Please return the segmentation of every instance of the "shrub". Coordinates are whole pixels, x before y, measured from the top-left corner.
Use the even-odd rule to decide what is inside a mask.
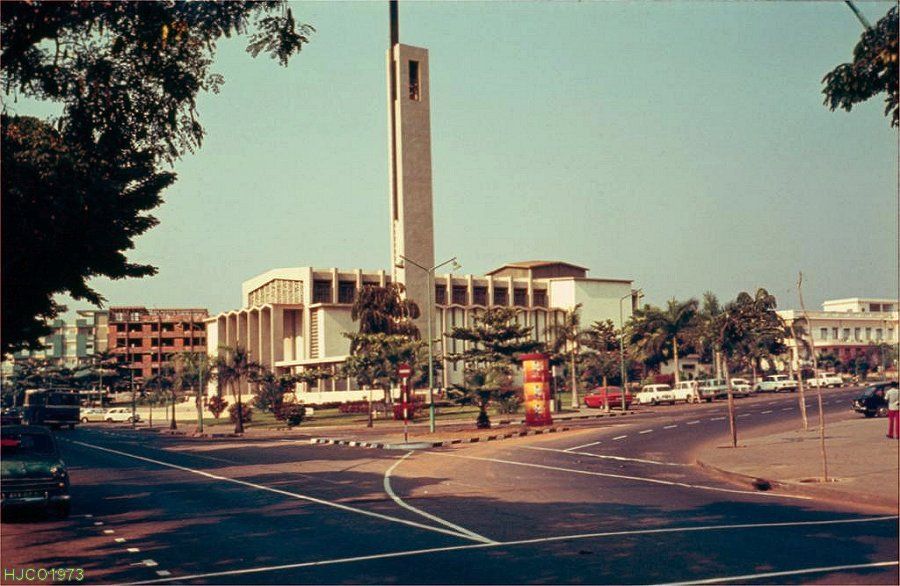
[[[289,427],[300,425],[306,414],[306,410],[305,405],[293,403],[286,403],[281,405],[280,409],[276,415],[277,418],[286,422]]]
[[[522,396],[517,391],[500,398],[493,403],[498,414],[513,414],[518,412],[523,402]]]
[[[242,406],[242,422],[247,423],[251,422],[253,410],[252,406],[242,402],[241,408]],[[230,421],[233,423],[237,423],[237,404],[232,404],[228,409]]]
[[[207,407],[213,415],[217,420],[228,405],[228,402],[221,397],[217,395],[209,399],[207,403]]]
[[[369,405],[368,401],[350,401],[352,402],[341,403],[338,408],[340,413],[367,413],[368,411]]]

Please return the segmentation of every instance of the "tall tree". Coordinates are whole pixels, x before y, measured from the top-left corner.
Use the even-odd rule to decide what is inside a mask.
[[[898,85],[898,7],[894,6],[873,26],[866,26],[860,40],[853,50],[853,60],[848,63],[843,63],[825,75],[822,81],[824,85],[825,105],[832,111],[839,108],[849,111],[857,104],[868,100],[882,93],[886,94],[884,115],[890,117],[892,127],[900,126],[900,108],[898,108],[898,93],[900,89]]]
[[[157,270],[152,265],[129,262],[125,253],[133,247],[133,240],[158,222],[149,212],[161,203],[161,192],[175,180],[175,175],[159,168],[200,147],[204,133],[197,111],[197,94],[219,89],[224,78],[210,71],[219,39],[253,30],[247,50],[252,54],[269,53],[283,65],[307,42],[313,28],[296,22],[286,2],[86,2],[4,1],[0,16],[0,75],[5,93],[58,104],[63,114],[50,121],[4,113],[2,121],[2,293],[3,300],[0,354],[37,346],[39,337],[49,332],[46,322],[65,310],[52,299],[61,292],[100,306],[104,296],[86,284],[91,277],[135,278],[153,275]]]
[[[476,316],[471,327],[454,327],[447,337],[463,342],[465,349],[448,357],[452,362],[463,362],[464,370],[463,384],[454,384],[448,393],[460,404],[478,406],[479,414],[475,425],[480,428],[491,427],[487,409],[492,402],[502,401],[518,391],[512,387],[511,379],[519,354],[537,351],[543,344],[532,339],[531,328],[516,323],[516,310],[508,307],[494,307]]]
[[[236,399],[236,412],[235,433],[244,433],[243,420],[242,385],[252,380],[261,369],[261,365],[255,361],[251,359],[249,350],[239,344],[233,347],[223,347],[224,355],[217,357],[214,362],[214,375],[222,386],[230,387],[232,394]]]
[[[413,322],[421,314],[418,305],[413,301],[405,298],[405,287],[399,283],[390,283],[385,286],[365,285],[359,290],[351,310],[351,317],[354,321],[359,322],[359,334],[378,334],[403,335],[415,338],[419,337],[418,329]]]
[[[648,366],[658,364],[671,356],[674,363],[675,383],[680,382],[680,361],[679,346],[689,340],[696,324],[699,302],[694,298],[681,302],[671,298],[664,309],[649,305],[635,311],[631,321],[631,344],[636,345]]]
[[[621,358],[618,341],[619,334],[611,320],[595,321],[585,332],[581,343],[586,350],[581,355],[581,361],[582,379],[591,384],[606,387],[610,379],[615,380],[621,385]],[[608,409],[610,405],[606,403],[603,408]],[[626,360],[626,370],[629,365]]]
[[[586,333],[581,327],[581,317],[580,312],[582,304],[578,303],[571,309],[564,312],[562,321],[548,326],[547,333],[552,341],[551,352],[567,355],[570,380],[571,398],[571,409],[579,409],[578,386],[578,369],[579,355],[582,351],[583,344],[587,337]]]

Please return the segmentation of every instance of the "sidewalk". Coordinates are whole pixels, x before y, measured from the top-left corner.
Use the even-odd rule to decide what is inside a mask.
[[[698,453],[697,464],[740,482],[759,485],[761,481],[767,481],[776,489],[808,495],[823,500],[894,514],[898,514],[898,475],[900,471],[900,441],[886,439],[887,420],[883,419],[860,418],[827,424],[826,443],[829,483],[822,482],[823,469],[818,429],[811,426],[808,432],[797,431],[785,432],[741,440],[737,449],[722,444],[706,447]]]

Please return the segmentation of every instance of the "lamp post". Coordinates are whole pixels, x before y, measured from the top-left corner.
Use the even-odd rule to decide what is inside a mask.
[[[412,265],[424,271],[427,276],[427,283],[428,293],[426,310],[428,349],[428,391],[429,413],[429,427],[430,433],[435,433],[435,408],[433,392],[434,385],[433,376],[433,338],[432,329],[433,325],[434,287],[434,274],[436,270],[452,262],[454,271],[462,267],[455,257],[429,268],[425,267],[402,255],[399,255],[400,261],[394,264],[398,268],[404,268],[404,261],[408,262]]]
[[[620,314],[620,371],[622,387],[621,392],[621,404],[623,412],[627,409],[626,397],[627,387],[627,374],[624,359],[624,320],[623,303],[624,299],[633,298],[636,294],[639,298],[642,289],[638,289],[620,298],[619,302]]]

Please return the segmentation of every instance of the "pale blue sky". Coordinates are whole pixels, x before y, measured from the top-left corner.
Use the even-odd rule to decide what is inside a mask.
[[[844,114],[823,107],[820,78],[834,66],[849,59],[862,27],[843,3],[554,3],[458,2],[454,3],[401,3],[401,41],[430,49],[436,258],[458,256],[466,272],[481,274],[511,260],[560,259],[590,267],[592,277],[632,278],[654,304],[714,291],[724,300],[762,285],[778,296],[780,307],[797,307],[796,272],[803,269],[808,304],[829,298],[897,295],[897,136],[884,117],[881,97]],[[179,177],[157,214],[162,224],[138,240],[133,259],[158,265],[159,275],[150,279],[94,283],[113,305],[205,306],[216,312],[240,305],[240,282],[273,267],[308,266],[375,269],[390,267],[385,56],[388,26],[386,1],[361,3],[294,3],[295,17],[318,28],[310,43],[285,70],[266,58],[251,59],[241,38],[221,43],[214,69],[227,79],[221,94],[200,97],[200,111],[208,136],[202,150],[175,165]],[[874,22],[886,12],[890,3],[860,3],[861,10]]]

